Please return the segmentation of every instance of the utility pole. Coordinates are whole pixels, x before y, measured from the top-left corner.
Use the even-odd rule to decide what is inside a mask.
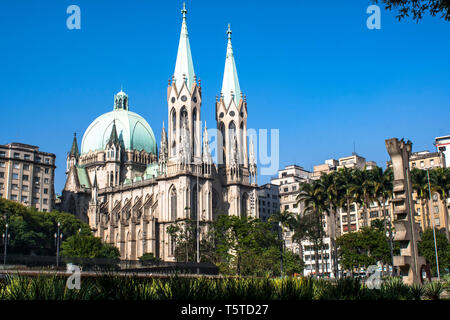
[[[60,227],[61,225],[59,221],[57,224],[57,233],[54,234],[56,246],[57,247],[56,258],[56,263],[57,269],[59,266],[59,256],[60,242],[62,239],[63,235],[60,231]]]
[[[2,235],[4,243],[4,259],[3,264],[6,265],[7,250],[7,246],[10,238],[10,235],[8,233],[8,227],[9,227],[8,223],[6,223],[5,228],[5,233],[3,234]],[[6,218],[5,219],[6,221]]]

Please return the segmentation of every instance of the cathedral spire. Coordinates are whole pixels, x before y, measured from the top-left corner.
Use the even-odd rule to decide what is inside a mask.
[[[229,24],[228,26],[227,34],[228,36],[228,40],[223,81],[221,94],[223,94],[225,106],[228,106],[232,98],[236,104],[237,106],[241,97],[241,93],[235,62],[232,46],[231,40],[231,36],[232,32]]]
[[[190,46],[186,21],[186,15],[187,11],[184,2],[183,4],[183,8],[181,11],[183,17],[179,43],[177,56],[175,69],[173,78],[175,82],[178,92],[181,88],[184,81],[185,82],[189,90],[194,82],[194,78],[195,76],[192,58]]]
[[[73,156],[77,157],[79,156],[79,152],[77,142],[76,133],[74,133],[73,143],[71,149],[70,154],[69,152],[69,156]]]
[[[110,137],[108,141],[108,144],[114,144],[119,143],[119,141],[116,128],[115,120],[113,120],[113,126],[111,132]]]

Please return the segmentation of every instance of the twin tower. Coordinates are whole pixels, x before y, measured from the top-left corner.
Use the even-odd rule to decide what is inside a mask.
[[[202,135],[201,108],[202,101],[201,82],[195,75],[193,61],[190,46],[186,18],[187,11],[183,3],[182,16],[182,24],[174,75],[169,81],[167,96],[169,120],[167,138],[165,128],[163,128],[159,159],[160,171],[167,171],[169,167],[186,164],[212,164],[211,155],[209,149],[207,132],[205,123],[202,143]],[[229,25],[227,32],[228,38],[225,67],[220,97],[216,97],[217,145],[216,151],[218,166],[218,174],[225,184],[243,182],[247,184],[256,184],[256,165],[252,141],[250,141],[250,159],[249,159],[247,138],[247,102],[240,89],[231,40],[231,30]]]

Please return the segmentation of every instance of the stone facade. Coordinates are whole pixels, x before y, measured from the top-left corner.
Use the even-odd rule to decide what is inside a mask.
[[[49,212],[53,210],[55,201],[54,188],[55,154],[39,151],[39,147],[20,143],[12,143],[5,145],[0,145],[0,197],[19,202],[27,206],[35,208],[40,211],[44,211]]]
[[[121,130],[116,129],[124,120],[119,120],[119,112],[128,112],[124,117],[129,117],[128,97],[122,90],[115,96],[114,109],[118,114],[109,118],[103,117],[106,139],[98,143],[103,146],[97,150],[88,150],[86,141],[95,146],[97,142],[85,132],[81,155],[78,150],[76,136],[67,158],[67,180],[63,192],[62,209],[73,213],[89,223],[95,235],[119,248],[122,259],[135,260],[145,253],[151,253],[165,261],[174,261],[174,245],[167,231],[168,226],[179,220],[193,219],[211,223],[219,214],[258,217],[258,199],[256,183],[256,165],[252,147],[249,156],[247,148],[247,102],[243,95],[235,97],[234,93],[240,91],[231,44],[231,29],[228,30],[228,44],[221,98],[216,101],[217,136],[224,156],[217,164],[213,163],[210,151],[206,123],[203,131],[201,121],[202,87],[194,72],[186,22],[186,10],[182,9],[183,19],[175,71],[167,87],[168,123],[167,133],[163,124],[159,154],[155,152],[152,145],[146,143],[152,136],[151,129],[146,129],[151,134],[142,133],[146,138],[134,135],[123,126]],[[135,139],[142,139],[143,149],[133,149]],[[145,120],[139,118],[137,121],[147,128]],[[228,68],[231,63],[235,68]]]

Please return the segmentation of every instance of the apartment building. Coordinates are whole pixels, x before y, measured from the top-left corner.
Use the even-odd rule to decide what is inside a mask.
[[[446,136],[436,137],[435,140],[435,145],[438,153],[439,152],[440,152],[442,161],[446,168],[450,168],[450,134]]]
[[[269,183],[263,185],[258,187],[258,197],[259,207],[258,205],[259,211],[259,217],[262,221],[267,222],[270,216],[274,213],[280,211],[280,203],[279,186]]]
[[[54,190],[55,154],[39,151],[39,147],[20,143],[12,143],[4,145],[0,145],[0,197],[19,202],[30,207],[33,207],[40,211],[51,211],[54,207]]]
[[[416,193],[413,193],[414,207],[415,211],[414,213],[416,222],[417,222],[423,231],[427,228],[432,228],[433,224],[438,229],[448,228],[450,226],[445,226],[445,207],[438,193],[432,193],[432,201],[427,200],[428,204],[428,208],[426,203],[422,203],[418,198]],[[410,168],[416,168],[424,170],[442,167],[446,167],[445,158],[442,151],[437,152],[421,151],[412,153],[410,157]],[[446,203],[447,207],[447,212],[450,212],[450,199],[447,199]],[[434,218],[434,221],[430,220]]]

